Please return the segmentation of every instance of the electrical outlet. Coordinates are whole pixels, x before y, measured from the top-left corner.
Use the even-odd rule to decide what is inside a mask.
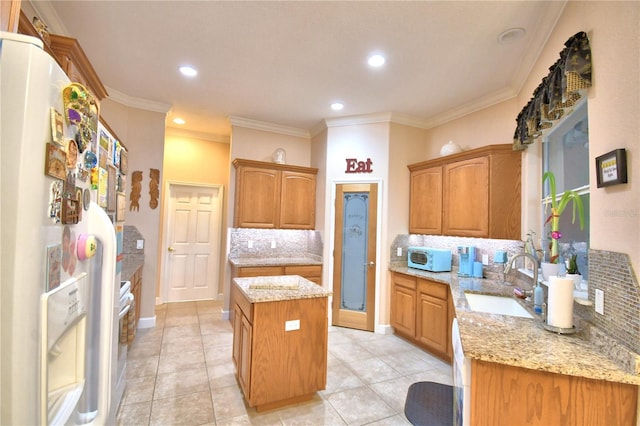
[[[602,315],[604,315],[604,291],[600,289],[595,289],[595,309],[596,313],[598,313]]]
[[[482,264],[485,265],[489,265],[489,258],[488,254],[483,254],[482,257]]]
[[[249,240],[248,243],[248,249],[252,249],[253,247],[253,241]]]
[[[398,247],[397,250],[397,256],[400,257],[402,256],[402,247]]]
[[[140,250],[144,248],[144,240],[138,239],[140,240],[136,240],[136,249],[138,249]]]
[[[277,241],[273,240],[271,242],[271,248],[274,249],[276,248],[276,242]]]

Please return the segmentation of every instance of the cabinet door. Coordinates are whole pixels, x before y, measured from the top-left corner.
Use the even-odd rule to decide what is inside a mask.
[[[416,279],[405,275],[393,273],[393,283],[391,297],[391,325],[395,330],[410,337],[414,337],[416,333]]]
[[[438,166],[415,171],[411,173],[410,190],[410,218],[409,229],[410,233],[425,234],[433,234],[438,235],[442,233],[442,166]]]
[[[443,194],[443,231],[445,235],[474,237],[489,237],[489,158],[485,156],[453,163],[444,166],[443,185],[444,189]]]
[[[312,174],[288,171],[282,171],[279,227],[285,229],[315,229],[315,205],[316,183],[316,176]]]
[[[246,166],[237,168],[234,227],[266,228],[271,229],[277,228],[280,212],[280,194],[281,186],[280,171]]]
[[[244,315],[240,314],[241,321],[240,330],[238,378],[243,392],[247,400],[250,401],[251,395],[251,371],[252,349],[252,326]]]
[[[238,305],[234,305],[233,328],[233,347],[232,356],[234,364],[239,375],[240,369],[240,364],[241,342],[241,333],[242,319],[243,317],[242,312]]]
[[[447,329],[448,316],[447,307],[447,301],[419,292],[417,319],[418,317],[417,328],[417,340],[429,348],[443,354],[447,354],[447,340],[448,336]]]
[[[417,297],[418,297],[416,337],[421,344],[443,356],[447,355],[451,332],[449,322],[448,304],[450,290],[447,285],[423,279],[418,279]]]

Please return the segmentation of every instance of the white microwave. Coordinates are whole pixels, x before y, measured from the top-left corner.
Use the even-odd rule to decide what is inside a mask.
[[[444,272],[451,271],[452,263],[452,251],[445,249],[439,249],[423,247],[408,247],[407,251],[408,267],[433,272]]]

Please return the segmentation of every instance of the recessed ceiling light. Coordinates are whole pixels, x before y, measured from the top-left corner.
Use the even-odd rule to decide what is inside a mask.
[[[380,54],[372,54],[368,59],[368,64],[372,67],[379,67],[385,64],[386,60],[385,57]]]
[[[526,33],[526,30],[522,28],[511,28],[502,32],[498,37],[498,42],[501,44],[505,44],[514,42],[523,38]]]
[[[341,102],[333,102],[331,105],[331,109],[337,111],[341,110],[344,108],[344,104]]]
[[[186,66],[181,66],[179,67],[179,71],[185,76],[189,77],[193,77],[197,75],[197,73],[198,73],[196,69],[190,66],[184,65]]]
[[[175,124],[184,125],[186,123],[184,119],[177,117],[179,118],[174,118],[173,121]]]

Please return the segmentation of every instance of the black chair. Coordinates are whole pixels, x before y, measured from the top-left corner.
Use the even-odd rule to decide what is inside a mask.
[[[407,419],[415,426],[451,426],[453,423],[453,386],[432,382],[416,382],[411,385],[408,390],[404,408],[404,412]]]

